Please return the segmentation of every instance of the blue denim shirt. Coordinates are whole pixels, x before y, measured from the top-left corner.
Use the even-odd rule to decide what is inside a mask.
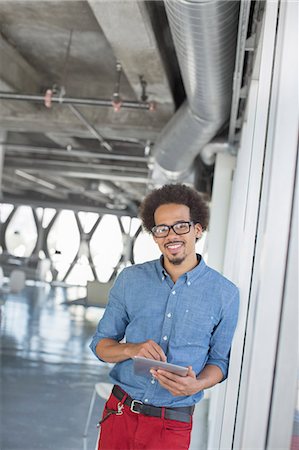
[[[236,286],[220,274],[206,265],[203,258],[193,270],[184,274],[174,283],[163,267],[161,259],[135,265],[124,269],[117,278],[110,292],[109,301],[103,317],[100,321],[90,346],[96,356],[96,344],[103,338],[110,338],[119,341],[125,338],[126,342],[137,343],[152,339],[162,347],[167,357],[168,362],[184,366],[191,365],[197,376],[208,363],[220,367],[224,378],[227,376],[230,348],[238,316],[239,294]],[[133,398],[157,406],[188,406],[196,403],[204,396],[202,391],[190,396],[175,397],[153,379],[134,374],[132,358],[115,364],[110,373],[110,378]]]

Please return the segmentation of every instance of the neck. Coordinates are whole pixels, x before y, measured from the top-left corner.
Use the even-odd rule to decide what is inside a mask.
[[[187,272],[188,272],[193,269],[197,266],[199,262],[195,253],[193,257],[188,260],[183,261],[181,264],[177,265],[172,264],[172,263],[165,258],[164,257],[164,262],[163,264],[165,269],[170,276],[174,283],[177,281],[180,276]]]

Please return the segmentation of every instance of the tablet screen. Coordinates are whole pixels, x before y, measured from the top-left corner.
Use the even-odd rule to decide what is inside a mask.
[[[134,370],[135,374],[140,375],[147,376],[151,376],[150,369],[154,368],[155,369],[161,369],[183,376],[187,376],[188,368],[181,366],[165,362],[155,360],[147,358],[134,356],[133,360],[134,362]]]

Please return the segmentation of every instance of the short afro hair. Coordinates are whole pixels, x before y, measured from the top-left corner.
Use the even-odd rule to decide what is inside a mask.
[[[154,214],[158,207],[165,204],[183,204],[190,208],[190,220],[201,225],[203,231],[207,229],[209,218],[209,210],[208,206],[200,194],[194,189],[182,184],[168,184],[150,192],[142,202],[139,209],[139,215],[146,231],[150,232],[155,225]]]

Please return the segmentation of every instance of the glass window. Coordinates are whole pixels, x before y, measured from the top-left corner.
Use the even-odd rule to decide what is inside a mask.
[[[6,221],[9,215],[13,209],[13,205],[9,204],[0,204],[0,220],[3,224]]]
[[[130,233],[130,236],[134,236],[139,228],[140,228],[141,224],[141,220],[137,218],[132,218]]]
[[[152,235],[144,231],[141,231],[136,240],[134,245],[133,254],[135,263],[141,263],[155,259],[157,259],[162,255],[157,245],[154,241]]]
[[[79,248],[80,240],[80,235],[75,217],[72,211],[65,210],[60,212],[53,225],[49,233],[47,243],[49,253],[52,260],[54,268],[58,271],[57,279],[62,280],[70,266],[71,263],[76,256]]]
[[[37,230],[33,215],[32,210],[29,206],[21,206],[17,208],[17,209],[8,225],[5,235],[5,239],[6,245],[8,252],[15,256],[22,257],[29,257],[32,253],[35,247],[37,240]]]
[[[99,281],[104,282],[108,281],[120,260],[123,249],[123,244],[122,235],[117,217],[112,215],[104,215],[93,235],[90,242],[90,247],[91,255]]]
[[[78,214],[84,233],[89,233],[94,225],[99,216],[99,214],[91,212],[84,212],[82,211],[78,213]]]
[[[196,252],[201,255],[207,260],[207,250],[208,238],[208,234],[207,232],[203,232],[201,239],[197,240],[195,248],[196,248]]]
[[[122,218],[121,216],[121,222],[125,232],[126,233],[128,234],[131,228],[131,217],[127,216],[123,216]]]
[[[141,220],[137,218],[132,218],[128,216],[125,216],[121,217],[121,220],[125,233],[129,234],[132,238],[134,236],[141,224]]]
[[[44,212],[42,223],[43,228],[47,228],[47,227],[54,216],[56,212],[56,210],[52,208],[46,208],[45,207]]]
[[[66,278],[65,280],[67,284],[81,286],[86,286],[88,280],[89,281],[93,281],[94,277],[90,266],[88,260],[84,259],[82,261],[82,259],[76,263],[69,274]]]
[[[35,209],[36,214],[40,222],[41,218],[42,220],[43,214],[43,208],[41,207],[39,207]]]

